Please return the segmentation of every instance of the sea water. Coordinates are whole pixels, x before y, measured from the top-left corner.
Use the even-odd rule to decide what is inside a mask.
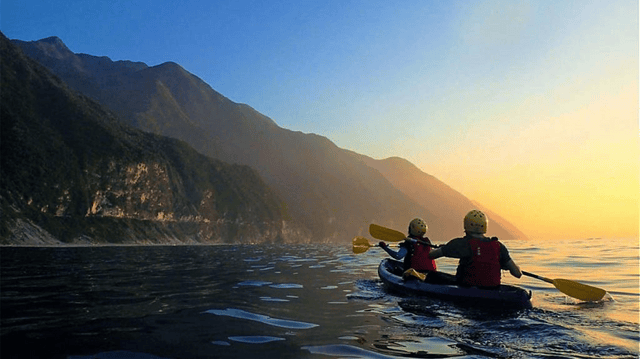
[[[507,313],[478,311],[442,301],[387,293],[377,275],[377,265],[385,255],[378,247],[361,254],[352,254],[350,240],[343,244],[289,245],[38,247],[0,247],[0,352],[2,358],[449,358],[635,358],[639,356],[639,273],[638,240],[589,239],[558,241],[505,241],[513,258],[525,270],[550,278],[565,278],[606,289],[610,293],[599,303],[583,303],[567,297],[546,282],[527,277],[516,279],[503,271],[503,282],[519,285],[533,292],[533,309]],[[441,271],[455,272],[456,260],[443,258],[437,261]]]

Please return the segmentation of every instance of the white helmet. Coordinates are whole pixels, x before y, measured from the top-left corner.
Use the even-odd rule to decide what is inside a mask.
[[[420,218],[415,218],[410,222],[408,230],[409,235],[417,237],[423,237],[426,233],[428,228],[425,222]]]
[[[488,223],[488,219],[484,213],[478,210],[471,210],[464,218],[464,228],[465,232],[483,234],[487,232]]]

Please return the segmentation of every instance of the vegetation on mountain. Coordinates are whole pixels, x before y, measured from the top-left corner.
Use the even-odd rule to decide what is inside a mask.
[[[104,58],[85,55],[75,55],[55,37],[34,42],[15,41],[28,55],[46,66],[77,90],[89,96],[114,111],[125,122],[143,130],[184,140],[201,153],[227,162],[248,165],[256,169],[264,180],[285,203],[290,219],[304,228],[313,241],[333,240],[342,241],[349,239],[355,234],[366,234],[369,222],[405,227],[408,217],[418,215],[432,217],[429,211],[408,198],[394,187],[378,172],[350,155],[322,136],[292,131],[277,126],[275,122],[246,105],[234,103],[214,90],[210,86],[175,63],[167,63],[152,67],[126,65],[122,62],[106,62]]]
[[[120,121],[144,131],[182,140],[204,155],[229,163],[251,166],[281,202],[279,206],[268,207],[281,214],[288,225],[284,228],[297,228],[294,232],[311,241],[348,241],[355,235],[366,235],[371,222],[402,230],[413,217],[423,217],[430,225],[430,237],[442,241],[460,233],[461,212],[473,208],[474,204],[459,193],[413,166],[397,165],[395,160],[373,160],[340,148],[324,137],[283,129],[272,120],[247,105],[232,102],[200,79],[172,62],[152,67],[142,63],[122,61],[71,52],[60,39],[54,37],[32,42],[13,40],[26,54],[49,69],[77,91],[91,98],[112,111]],[[174,156],[170,173],[179,172],[194,185],[209,181],[207,174],[196,170],[197,166],[189,166],[189,170],[180,170],[179,161],[198,162],[183,153],[178,158],[166,151],[165,156]],[[521,233],[501,219],[491,225],[504,239],[520,237]],[[194,202],[200,192],[185,186],[185,197]],[[235,201],[242,203],[248,199],[238,192]]]
[[[20,230],[39,228],[49,233],[51,237],[63,242],[177,242],[283,241],[297,236],[291,228],[284,230],[285,213],[283,203],[263,181],[254,169],[209,158],[197,152],[182,141],[148,133],[129,127],[96,102],[71,90],[57,77],[27,57],[2,34],[0,41],[2,84],[0,115],[1,120],[0,145],[0,203],[2,214],[0,225],[0,243],[22,243]]]

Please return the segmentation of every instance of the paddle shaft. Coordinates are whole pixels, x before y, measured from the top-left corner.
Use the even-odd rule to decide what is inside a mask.
[[[396,242],[402,241],[408,238],[404,234],[398,231],[375,224],[371,224],[369,230],[370,228],[370,233],[374,238],[379,239],[385,241]],[[435,245],[420,239],[414,239],[423,245],[427,245],[437,249],[441,245]]]
[[[522,274],[538,279],[542,280],[549,283],[554,284],[554,281],[551,279],[534,274],[529,272],[523,271],[522,270]]]

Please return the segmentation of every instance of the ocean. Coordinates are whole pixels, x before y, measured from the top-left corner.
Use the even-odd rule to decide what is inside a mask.
[[[387,293],[377,275],[377,265],[387,255],[377,247],[360,254],[353,254],[349,238],[344,244],[286,245],[23,247],[0,247],[0,353],[2,358],[437,358],[639,358],[639,239],[595,239],[552,241],[504,241],[514,259],[522,269],[550,278],[566,278],[606,289],[608,293],[600,303],[583,303],[567,297],[547,283],[530,277],[514,278],[503,271],[503,282],[518,285],[533,292],[533,309],[506,313],[489,313],[438,300]],[[439,270],[455,273],[456,259],[438,258]]]

